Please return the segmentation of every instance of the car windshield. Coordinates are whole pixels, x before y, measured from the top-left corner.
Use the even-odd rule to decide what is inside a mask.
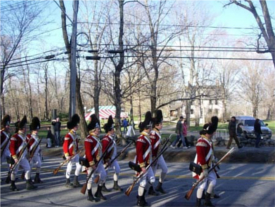
[[[255,120],[245,120],[245,125],[248,126],[254,126]],[[265,126],[264,122],[261,120],[260,119],[260,124],[261,126]]]
[[[254,126],[255,120],[245,120],[245,125],[248,126]]]

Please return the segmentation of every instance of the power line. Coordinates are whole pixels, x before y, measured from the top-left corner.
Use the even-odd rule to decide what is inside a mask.
[[[249,27],[234,27],[216,26],[203,26],[197,25],[199,26],[192,25],[188,25],[172,24],[163,24],[159,26],[166,27],[176,27],[193,28],[201,28],[218,29],[225,29],[242,30],[251,30],[257,29],[259,28]],[[112,25],[120,25],[120,23],[112,23],[108,22],[104,23],[100,22],[99,23],[89,22],[78,22],[76,23],[85,24],[96,24],[107,25],[105,24]],[[142,23],[124,23],[124,25],[137,26],[147,26],[150,24]]]

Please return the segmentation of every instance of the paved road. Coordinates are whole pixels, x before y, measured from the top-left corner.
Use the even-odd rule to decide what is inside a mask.
[[[22,207],[29,206],[41,207],[48,206],[59,206],[70,207],[79,206],[83,207],[88,206],[136,206],[137,185],[128,198],[124,193],[114,192],[106,193],[108,200],[96,203],[92,203],[86,200],[86,196],[80,193],[81,188],[69,189],[64,187],[65,180],[64,175],[64,167],[55,177],[51,172],[57,167],[62,160],[56,157],[45,157],[43,165],[43,169],[41,176],[44,183],[38,185],[38,189],[34,191],[25,191],[25,182],[18,178],[17,187],[21,190],[17,192],[10,192],[8,184],[1,183],[1,206],[18,206]],[[221,169],[219,173],[221,177],[218,181],[216,191],[222,197],[219,199],[214,199],[213,202],[216,206],[246,207],[275,207],[274,195],[275,189],[275,166],[271,164],[221,164]],[[169,173],[165,181],[164,187],[168,194],[152,197],[146,196],[147,201],[154,207],[161,206],[194,206],[196,193],[195,190],[189,201],[185,200],[184,196],[191,187],[194,180],[191,177],[187,163],[177,163],[168,163],[169,169]],[[133,173],[127,166],[127,161],[120,161],[121,169],[122,167],[120,185],[125,189],[131,185]],[[6,167],[1,167],[1,179],[5,176]],[[111,175],[110,174],[107,183],[108,188],[112,187]],[[81,174],[80,179],[81,183],[85,183],[85,174]],[[93,186],[93,193],[96,189],[95,184]]]

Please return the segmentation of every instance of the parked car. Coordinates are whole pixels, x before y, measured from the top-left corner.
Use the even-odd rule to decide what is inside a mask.
[[[245,137],[248,138],[256,138],[254,131],[254,124],[256,119],[254,117],[250,116],[236,116],[237,126],[240,125],[241,129],[242,127],[242,132]],[[267,128],[268,124],[264,124],[264,123],[261,119],[260,121],[262,134],[262,138],[266,139],[270,139],[272,136],[272,132],[268,127]]]

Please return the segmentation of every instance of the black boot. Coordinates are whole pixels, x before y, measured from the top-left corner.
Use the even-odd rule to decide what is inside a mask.
[[[207,206],[212,206],[213,207],[214,206],[211,201],[210,199],[211,195],[212,194],[206,193],[205,196],[205,201],[204,205]]]
[[[102,187],[102,191],[105,192],[111,192],[111,189],[107,189],[105,185],[105,183],[103,183]]]
[[[144,206],[149,206],[149,202],[148,204],[146,200],[145,199],[146,191],[145,189],[143,195],[141,199],[142,199],[142,204],[143,202]]]
[[[15,181],[11,181],[11,184],[10,189],[13,191],[18,191],[18,190],[15,184]]]
[[[80,183],[78,181],[78,176],[75,176],[74,179],[73,183],[73,187],[79,187],[80,185]]]
[[[123,189],[118,185],[118,181],[114,181],[114,184],[113,189],[119,191],[123,191]]]
[[[70,179],[66,179],[65,187],[69,188],[73,188],[73,186],[70,182]]]
[[[10,173],[9,171],[6,179],[5,178],[5,183],[8,184],[9,184],[11,180],[10,177]]]
[[[37,172],[36,175],[34,179],[34,183],[43,183],[43,181],[41,181],[40,176],[39,172],[38,174]]]
[[[107,198],[103,196],[102,191],[102,186],[99,186],[99,184],[96,192],[94,196],[98,198],[103,200],[107,200]]]
[[[197,198],[196,203],[196,207],[202,206],[201,205],[201,199]]]
[[[21,175],[21,179],[24,180],[25,178],[25,172],[23,171]]]
[[[137,198],[137,206],[144,206],[144,202],[142,198],[143,197],[138,195]]]
[[[148,195],[156,196],[160,195],[156,192],[155,193],[153,186],[151,185],[148,191]]]
[[[37,188],[37,186],[34,186],[31,181],[31,179],[27,180],[26,181],[26,189],[28,190],[32,190]]]
[[[162,183],[160,182],[159,181],[158,185],[155,190],[163,194],[167,194],[166,193],[163,189],[162,187]]]
[[[87,200],[91,201],[92,203],[93,201],[98,202],[99,200],[99,199],[93,196],[92,191],[92,189],[89,189],[88,191],[88,195]]]

